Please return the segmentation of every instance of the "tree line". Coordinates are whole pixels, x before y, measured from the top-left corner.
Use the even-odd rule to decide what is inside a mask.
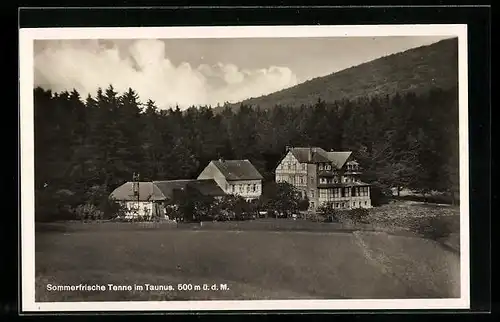
[[[142,101],[133,88],[119,94],[112,85],[84,98],[76,90],[56,93],[38,87],[34,89],[35,155],[35,186],[37,207],[48,207],[47,211],[54,211],[54,196],[65,196],[75,203],[82,203],[98,194],[105,196],[122,183],[132,180],[132,172],[140,172],[141,181],[193,178],[212,160],[222,157],[226,159],[249,159],[269,182],[275,178],[273,172],[287,146],[318,146],[328,150],[352,150],[364,169],[362,180],[373,184],[382,191],[392,187],[407,188],[423,192],[433,191],[458,192],[458,89],[448,90],[433,89],[426,94],[407,93],[403,95],[360,97],[356,99],[326,102],[318,98],[316,103],[295,108],[277,105],[270,110],[242,105],[236,110],[229,107],[192,106],[185,110],[176,107],[160,110],[152,100]]]

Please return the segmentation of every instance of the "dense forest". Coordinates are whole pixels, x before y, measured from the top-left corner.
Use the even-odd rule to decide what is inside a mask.
[[[228,106],[218,113],[208,106],[159,110],[151,100],[142,101],[133,89],[118,94],[111,85],[106,89],[98,89],[95,95],[82,98],[77,91],[55,93],[39,88],[34,88],[35,136],[35,182],[37,208],[45,205],[57,195],[72,196],[82,202],[99,191],[104,196],[123,183],[132,180],[132,172],[139,172],[141,181],[195,178],[210,160],[222,157],[228,159],[249,159],[269,182],[273,179],[273,170],[285,152],[285,146],[318,146],[328,150],[352,150],[365,170],[363,180],[373,184],[381,190],[392,187],[404,187],[423,192],[431,191],[458,192],[458,93],[456,88],[449,90],[432,90],[423,95],[408,92],[403,95],[384,96],[327,102],[320,99],[311,106],[303,105],[299,108],[276,106],[272,109],[251,108],[243,105],[235,112]]]

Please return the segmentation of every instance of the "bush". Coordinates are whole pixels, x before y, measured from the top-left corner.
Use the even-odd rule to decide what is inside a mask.
[[[324,222],[325,220],[325,216],[319,213],[309,213],[307,214],[306,215],[306,220],[312,221],[315,222]]]
[[[415,228],[416,232],[424,237],[435,240],[445,237],[449,236],[453,232],[452,228],[448,222],[437,216],[432,217],[423,219],[416,224],[414,228]]]
[[[74,210],[77,205],[75,194],[68,190],[38,189],[35,193],[35,221],[40,222],[50,222],[62,220],[75,220],[75,215]]]
[[[310,203],[308,199],[307,198],[305,199],[301,199],[298,204],[298,207],[299,211],[305,211],[309,209],[309,207]]]
[[[103,214],[103,219],[112,219],[118,217],[124,216],[125,214],[126,207],[121,204],[113,199],[105,198],[101,203],[99,207],[99,210],[101,210]]]
[[[76,207],[75,211],[74,211],[76,216],[80,219],[85,222],[85,221],[98,220],[103,218],[103,212],[96,207],[95,205],[88,203],[84,204],[82,204]]]
[[[380,206],[384,204],[387,204],[392,196],[392,192],[391,189],[383,185],[379,184],[373,184],[370,189],[370,194],[371,202],[372,206]]]
[[[369,215],[369,210],[365,208],[355,208],[351,210],[350,209],[349,214],[354,222],[357,223],[366,223],[368,222],[367,219]]]
[[[334,211],[334,212],[327,215],[326,216],[324,220],[324,222],[332,223],[336,223],[340,222],[340,220],[337,211]]]
[[[340,216],[340,211],[334,208],[332,201],[327,203],[322,205],[318,208],[318,213],[322,215],[324,218],[324,222],[339,222]]]

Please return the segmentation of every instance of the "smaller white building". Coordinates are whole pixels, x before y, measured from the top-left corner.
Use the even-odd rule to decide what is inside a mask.
[[[244,198],[248,201],[258,199],[262,193],[262,183],[263,177],[249,160],[226,160],[220,159],[211,161],[201,173],[198,177],[198,180],[207,179],[213,179],[226,194],[230,194],[242,196]]]
[[[152,182],[128,182],[116,188],[110,195],[110,198],[122,204],[126,209],[125,217],[128,218],[138,218],[136,217],[150,218],[154,216],[159,217],[164,217],[164,212],[162,206],[163,201],[166,200],[165,196],[157,186]]]

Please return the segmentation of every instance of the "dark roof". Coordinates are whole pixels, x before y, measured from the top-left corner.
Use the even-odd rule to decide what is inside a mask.
[[[264,178],[253,165],[250,161],[245,159],[246,160],[219,160],[211,161],[220,171],[224,176],[227,180],[231,181],[242,180],[261,180]]]
[[[352,152],[350,151],[333,151],[331,152],[326,152],[327,154],[328,159],[338,168],[342,168],[345,164],[349,157],[351,156]]]
[[[139,197],[139,201],[145,201],[166,200],[165,196],[159,188],[151,182],[139,182]],[[137,196],[134,195],[133,190],[133,182],[127,182],[122,185],[118,187],[110,194],[110,198],[121,201],[133,201],[138,200]]]
[[[189,184],[193,187],[199,191],[204,195],[211,196],[221,196],[225,195],[225,193],[215,181],[216,180],[210,179],[201,179],[199,180],[194,180]]]
[[[325,151],[321,148],[317,147],[299,147],[297,148],[291,148],[290,150],[291,152],[298,161],[302,163],[310,163],[308,162],[314,163],[329,162],[329,160],[327,156]],[[312,158],[310,161],[309,158],[309,153],[311,153]]]
[[[323,149],[319,147],[294,147],[289,150],[297,160],[301,163],[324,163],[331,162],[339,169],[343,167],[345,163],[352,153],[352,151],[328,152]],[[309,155],[311,152],[311,160],[309,160]]]
[[[189,186],[197,190],[202,194],[208,196],[221,196],[225,195],[224,191],[221,189],[213,179],[204,179],[200,180],[194,179],[189,179],[185,180],[180,180],[158,181],[154,181],[154,183],[168,199],[173,196],[174,190],[184,189]]]

